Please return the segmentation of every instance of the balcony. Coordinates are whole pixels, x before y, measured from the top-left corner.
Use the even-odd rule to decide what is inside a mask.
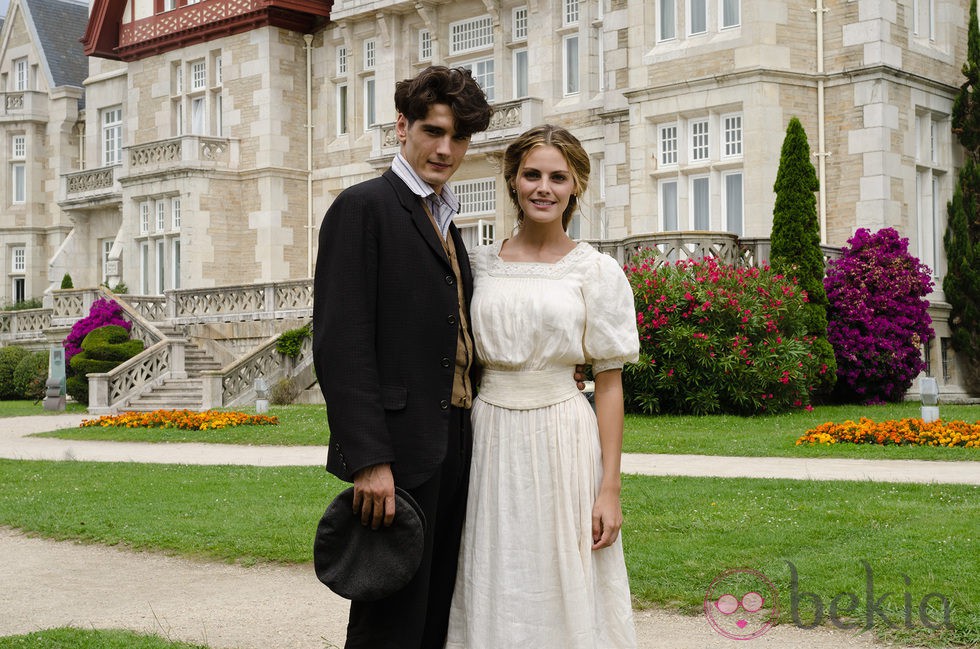
[[[47,122],[49,118],[49,98],[47,93],[38,91],[16,91],[0,93],[2,100],[0,104],[0,121],[40,121]]]
[[[181,169],[206,169],[237,170],[240,162],[238,140],[191,135],[177,137],[123,148],[127,166],[126,177],[137,176]]]
[[[117,170],[120,166],[116,165],[80,171],[62,175],[62,191],[59,203],[62,207],[67,208],[83,204],[88,206],[101,205],[120,201],[121,195],[121,188],[117,180]]]
[[[493,104],[493,114],[487,130],[473,135],[469,149],[469,153],[485,153],[502,149],[515,137],[531,127],[543,122],[543,111],[541,99],[528,98],[520,100]],[[400,147],[395,130],[395,123],[387,123],[372,128],[373,143],[369,161],[375,168],[382,169],[387,167]]]

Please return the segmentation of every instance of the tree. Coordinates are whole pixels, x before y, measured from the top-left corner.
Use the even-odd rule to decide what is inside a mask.
[[[823,253],[820,246],[820,229],[814,192],[819,191],[819,181],[810,159],[810,149],[803,126],[797,118],[793,116],[788,125],[781,152],[781,157],[774,188],[776,194],[771,235],[770,265],[778,272],[796,279],[799,285],[806,293],[808,301],[804,318],[807,335],[814,338],[813,353],[824,370],[816,389],[817,395],[829,395],[835,383],[837,374],[834,351],[827,338],[827,310],[828,302],[823,283],[825,268]]]
[[[952,116],[952,130],[964,148],[964,164],[960,171],[953,199],[948,205],[948,221],[944,239],[947,267],[943,282],[943,288],[946,300],[951,306],[949,321],[952,345],[965,372],[963,383],[973,393],[980,391],[980,95],[980,31],[978,25],[976,0],[971,0],[968,35],[968,53],[962,71],[966,79],[954,101]]]

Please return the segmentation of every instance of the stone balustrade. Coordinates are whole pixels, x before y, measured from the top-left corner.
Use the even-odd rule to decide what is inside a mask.
[[[217,287],[208,289],[191,289],[166,292],[168,303],[168,318],[180,324],[271,319],[294,317],[308,317],[312,315],[312,280],[305,279],[272,283]]]
[[[0,312],[0,340],[15,341],[43,340],[45,331],[51,327],[51,310],[42,308]]]
[[[129,174],[137,174],[150,173],[170,169],[177,165],[184,167],[217,168],[234,170],[239,167],[239,140],[192,135],[185,135],[173,138],[124,147],[124,154],[127,161]]]
[[[79,171],[62,175],[63,182],[61,203],[70,205],[76,202],[102,198],[109,199],[118,198],[122,190],[116,182],[116,171],[117,165]]]
[[[91,373],[87,375],[89,386],[89,400],[88,413],[99,416],[116,412],[118,406],[168,378],[186,378],[184,367],[184,349],[186,341],[182,339],[168,339],[160,341],[106,373]]]

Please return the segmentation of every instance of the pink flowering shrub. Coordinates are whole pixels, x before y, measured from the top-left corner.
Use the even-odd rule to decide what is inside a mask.
[[[66,365],[70,362],[71,358],[82,351],[81,344],[87,334],[96,329],[108,325],[115,325],[123,327],[127,332],[131,330],[132,324],[123,318],[123,309],[117,302],[105,299],[98,299],[92,304],[88,315],[75,323],[63,343],[65,350],[65,359]]]
[[[694,414],[728,413],[747,415],[782,411],[810,406],[810,396],[825,368],[812,355],[813,337],[806,336],[804,305],[807,298],[795,282],[767,268],[744,268],[721,265],[714,259],[682,261],[656,268],[651,257],[638,256],[625,267],[634,292],[641,347],[640,361],[623,369],[627,407],[631,412]]]
[[[830,262],[824,283],[828,297],[828,338],[836,353],[838,378],[836,396],[839,400],[871,403],[900,401],[916,376],[925,368],[919,347],[933,336],[927,298],[932,286],[930,270],[908,252],[908,241],[891,227],[873,232],[863,228],[858,230],[843,249],[841,258]]]

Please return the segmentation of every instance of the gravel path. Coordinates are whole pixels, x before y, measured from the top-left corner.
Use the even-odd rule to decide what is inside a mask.
[[[328,649],[342,646],[348,605],[316,580],[311,566],[258,565],[250,567],[193,560],[103,546],[32,538],[15,530],[0,528],[0,636],[68,625],[86,628],[125,628],[203,644],[218,649]],[[30,433],[76,425],[83,416],[0,418],[0,458],[29,459],[128,461],[158,461],[207,463],[320,464],[324,454],[320,448],[284,449],[206,445],[157,445],[59,441],[24,437]],[[704,615],[686,616],[649,608],[634,613],[640,649],[841,649],[882,647],[866,636],[834,629],[803,630],[793,626],[778,626],[748,642],[725,638],[713,630]],[[671,463],[668,456],[657,456],[669,470],[707,476],[724,470],[724,462],[706,462],[706,474],[695,470],[702,458]],[[930,472],[925,481],[959,476],[980,478],[980,464],[958,463],[926,463],[956,465],[948,470]],[[867,467],[860,467],[846,476],[868,480]],[[766,464],[756,462],[751,475],[761,472]],[[889,463],[893,480],[901,463]],[[808,461],[816,472],[820,461]],[[651,468],[636,456],[641,468]]]

